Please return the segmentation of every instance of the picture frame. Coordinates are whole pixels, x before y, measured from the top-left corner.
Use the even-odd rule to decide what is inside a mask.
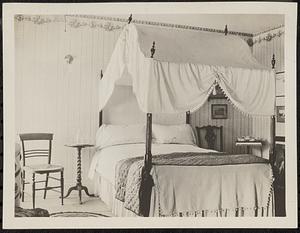
[[[276,114],[277,122],[284,123],[285,121],[285,106],[276,106]]]
[[[228,117],[227,104],[212,104],[211,107],[211,118],[214,119],[227,119]]]

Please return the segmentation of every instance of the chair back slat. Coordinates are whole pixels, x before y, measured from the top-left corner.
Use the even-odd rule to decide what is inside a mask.
[[[52,140],[53,138],[53,134],[51,133],[26,133],[24,134],[20,134],[20,139],[24,141],[31,140]]]
[[[30,152],[37,152],[38,151],[43,152],[47,152],[48,154],[49,150],[50,149],[33,149],[31,150],[26,150],[25,153]]]
[[[35,155],[33,154],[38,155],[43,155],[48,156],[49,154],[49,152],[42,152],[36,151],[38,152],[28,152],[26,153],[25,151],[25,156],[30,155]]]
[[[48,155],[28,155],[30,156],[25,156],[26,160],[28,158],[40,157],[38,158],[43,157],[48,157]]]
[[[51,156],[52,146],[53,134],[51,133],[28,133],[24,134],[19,134],[22,146],[23,162],[23,166],[25,166],[25,160],[28,158],[36,158],[47,157],[48,159],[47,161],[49,165],[51,162]],[[37,149],[28,148],[27,149],[29,142],[31,146],[31,141],[48,141],[48,145],[44,148],[40,148],[41,144]]]

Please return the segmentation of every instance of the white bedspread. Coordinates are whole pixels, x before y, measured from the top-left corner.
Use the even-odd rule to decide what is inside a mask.
[[[271,205],[270,201],[272,197],[272,170],[270,164],[237,164],[239,165],[207,166],[190,166],[186,167],[174,166],[154,166],[151,172],[154,182],[154,186],[152,190],[152,201],[150,211],[150,216],[175,216],[180,214],[184,216],[192,214],[206,216],[220,212],[220,215],[235,211],[244,212],[250,211],[265,212],[269,210]],[[145,144],[128,144],[124,145],[113,146],[105,148],[95,154],[90,167],[89,176],[91,180],[96,172],[113,184],[115,184],[115,169],[118,161],[132,157],[143,156],[145,152]],[[189,145],[171,144],[153,144],[152,149],[153,155],[177,152],[205,152],[212,151]],[[272,213],[264,213],[260,216],[271,216]]]
[[[206,211],[215,212],[222,210],[223,212],[230,211],[240,208],[247,210],[253,210],[257,208],[263,208],[267,210],[270,202],[272,182],[272,171],[270,165],[266,164],[244,164],[240,165],[210,166],[193,167],[165,166],[153,166],[152,175],[155,185],[153,189],[156,197],[155,204],[159,213],[151,213],[155,216],[175,216],[179,213],[187,213],[192,214],[196,212]]]
[[[112,146],[104,148],[96,152],[92,160],[90,167],[89,174],[89,178],[92,179],[96,170],[101,176],[102,176],[109,180],[113,185],[115,182],[115,169],[118,162],[123,159],[141,156],[144,156],[145,152],[145,146],[144,142],[139,144],[128,144]],[[163,154],[175,152],[213,152],[213,150],[209,150],[197,147],[198,146],[179,144],[152,144],[152,155],[154,156],[159,154]]]

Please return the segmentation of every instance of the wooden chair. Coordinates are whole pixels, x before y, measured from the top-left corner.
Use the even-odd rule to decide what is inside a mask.
[[[223,152],[223,126],[217,127],[219,126],[215,126],[207,125],[209,126],[196,127],[197,134],[198,138],[198,146],[202,148],[217,150],[218,151]]]
[[[46,197],[47,190],[51,190],[53,189],[60,188],[61,194],[61,204],[63,205],[64,180],[63,172],[64,168],[59,165],[55,165],[51,164],[52,142],[53,138],[53,134],[47,133],[31,133],[27,134],[19,134],[22,146],[22,157],[23,161],[22,176],[22,203],[24,200],[24,194],[25,184],[29,184],[31,182],[25,182],[25,171],[32,174],[32,192],[33,208],[35,208],[35,191],[40,190],[44,190],[44,200]],[[32,141],[43,141],[48,144],[43,149],[36,149],[30,148],[32,145]],[[41,164],[27,165],[26,161],[30,159],[31,161],[37,158],[47,160]],[[48,179],[50,178],[54,180],[60,181],[60,186],[56,186],[48,187]],[[36,181],[35,178],[36,174],[42,175],[46,174],[46,180]],[[41,183],[45,181],[45,188],[36,188],[36,183]],[[60,179],[49,175],[53,173],[60,173]],[[56,190],[52,191],[60,192]]]

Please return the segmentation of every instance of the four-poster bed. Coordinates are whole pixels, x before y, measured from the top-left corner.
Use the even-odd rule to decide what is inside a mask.
[[[225,29],[226,37],[222,36],[196,32],[136,25],[129,22],[120,36],[103,78],[101,70],[100,93],[99,131],[102,133],[110,127],[102,124],[102,109],[106,104],[119,80],[123,79],[130,83],[136,96],[140,109],[146,113],[146,140],[136,142],[145,144],[145,154],[143,158],[130,155],[127,160],[123,157],[114,163],[115,177],[115,195],[119,201],[124,201],[124,206],[138,216],[190,216],[209,216],[208,212],[213,212],[217,216],[246,216],[246,210],[249,210],[248,216],[272,216],[272,169],[274,158],[274,144],[275,122],[274,112],[275,98],[275,86],[274,71],[261,66],[252,56],[247,44],[236,36],[228,36],[227,25]],[[154,142],[157,131],[152,132],[152,126],[159,127],[152,124],[152,113],[186,113],[186,125],[190,125],[190,114],[200,108],[209,96],[216,84],[220,86],[229,101],[239,110],[247,114],[257,116],[271,116],[271,124],[270,157],[268,161],[253,155],[225,155],[216,151],[191,148],[178,149],[180,142],[175,142],[176,148],[159,150]],[[119,143],[111,143],[112,147],[101,147],[102,158],[105,150],[113,153]],[[179,178],[178,174],[200,180],[198,185],[192,183],[188,187],[188,178]],[[99,164],[95,155],[90,172],[91,178]],[[208,195],[215,196],[209,199],[201,192],[210,187],[214,187],[215,191],[207,191]],[[152,43],[150,57],[146,47]],[[237,179],[233,181],[234,186],[230,185],[229,179]],[[275,61],[274,56],[271,64],[274,70]],[[248,183],[239,181],[241,175],[244,182],[248,179]],[[206,178],[210,182],[203,186]],[[208,202],[212,206],[207,206],[204,202]],[[172,189],[167,185],[172,182]],[[131,149],[123,147],[127,150],[133,153]],[[152,155],[155,147],[155,156]],[[194,203],[198,209],[193,208]],[[169,199],[175,203],[169,203]],[[183,189],[187,189],[185,194]]]

